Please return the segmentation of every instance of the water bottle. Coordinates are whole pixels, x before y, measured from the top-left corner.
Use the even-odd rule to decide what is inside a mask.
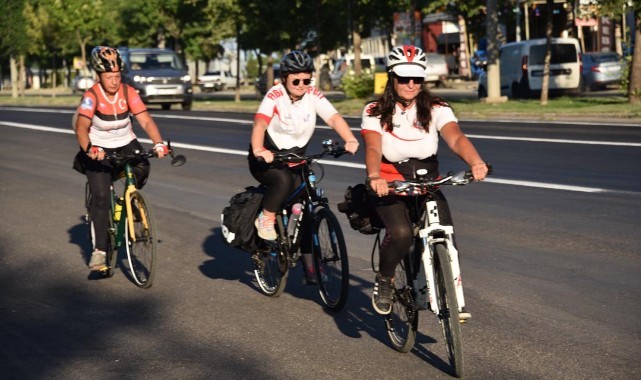
[[[291,215],[287,226],[288,236],[293,236],[295,232],[296,226],[298,223],[300,219],[302,212],[302,205],[301,203],[297,203],[292,206],[292,208]]]
[[[316,186],[316,177],[314,173],[312,172],[311,171],[308,177],[308,181],[310,185],[311,188],[315,188]]]
[[[122,211],[122,206],[124,199],[121,197],[120,197],[116,200],[115,204],[114,221],[118,222],[120,220]]]

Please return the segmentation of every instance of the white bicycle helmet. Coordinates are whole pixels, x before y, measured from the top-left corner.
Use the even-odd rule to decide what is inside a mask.
[[[412,45],[403,45],[392,49],[388,55],[387,60],[387,71],[395,74],[401,77],[421,77],[425,78],[427,66],[427,58],[422,49]]]

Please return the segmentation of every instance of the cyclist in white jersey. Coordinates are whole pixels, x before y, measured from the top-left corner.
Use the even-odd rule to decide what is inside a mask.
[[[328,125],[335,130],[345,143],[345,149],[352,154],[356,152],[359,144],[345,120],[318,89],[310,85],[314,69],[312,58],[307,53],[300,51],[292,51],[284,56],[280,63],[281,83],[272,87],[264,97],[255,116],[252,130],[250,150],[248,156],[250,173],[268,188],[263,200],[263,209],[256,221],[256,225],[259,237],[266,240],[274,240],[277,236],[274,227],[276,213],[288,196],[300,183],[300,179],[296,172],[297,168],[282,163],[274,162],[274,152],[291,152],[304,153],[315,129],[317,115]],[[308,255],[304,255],[305,262],[312,262]],[[301,247],[305,247],[306,238],[304,234]]]
[[[393,48],[388,55],[387,62],[388,79],[385,90],[378,100],[367,105],[363,112],[361,132],[365,142],[367,180],[372,190],[377,194],[376,211],[385,227],[385,234],[380,251],[380,268],[375,280],[372,301],[374,309],[380,314],[390,314],[393,300],[393,278],[396,267],[409,251],[413,238],[408,203],[417,201],[412,197],[405,197],[388,194],[390,181],[413,179],[417,169],[428,169],[427,178],[433,179],[439,176],[437,154],[439,135],[445,141],[451,150],[470,166],[475,180],[483,180],[488,172],[487,166],[468,138],[464,135],[452,110],[447,102],[433,95],[424,85],[428,59],[422,49],[410,45]],[[441,221],[445,224],[452,224],[448,204],[442,193],[438,191],[436,195]]]

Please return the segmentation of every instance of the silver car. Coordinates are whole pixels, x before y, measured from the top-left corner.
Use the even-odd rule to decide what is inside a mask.
[[[426,53],[427,61],[426,78],[426,82],[430,83],[436,86],[442,85],[445,81],[449,72],[446,60],[445,55],[436,53]]]
[[[621,57],[615,52],[594,52],[583,54],[583,66],[581,78],[581,87],[582,91],[588,91],[603,88],[609,85],[619,84],[621,80],[623,70],[625,66]]]

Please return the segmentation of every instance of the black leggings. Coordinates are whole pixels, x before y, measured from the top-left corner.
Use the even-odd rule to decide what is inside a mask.
[[[394,277],[396,268],[401,261],[409,252],[414,238],[412,224],[412,220],[417,220],[420,215],[416,215],[416,209],[415,204],[422,205],[425,201],[425,197],[417,197],[389,195],[378,200],[376,207],[376,211],[385,228],[385,234],[380,249],[380,266],[379,271],[382,277]],[[445,225],[452,225],[452,219],[446,199],[439,190],[434,195],[437,202],[440,219],[441,223]]]
[[[76,159],[85,171],[91,192],[91,197],[89,214],[94,225],[95,239],[94,249],[106,251],[108,244],[108,238],[107,229],[109,224],[110,196],[111,196],[110,187],[114,173],[123,169],[121,168],[114,168],[108,160],[99,161],[90,159],[84,151],[77,154]],[[146,182],[150,171],[150,165],[148,159],[142,159],[131,163],[136,183],[137,188],[142,188]],[[133,150],[142,150],[143,148],[137,140],[133,140],[132,142],[123,147],[115,149],[105,149],[106,153],[119,152],[129,152]]]

